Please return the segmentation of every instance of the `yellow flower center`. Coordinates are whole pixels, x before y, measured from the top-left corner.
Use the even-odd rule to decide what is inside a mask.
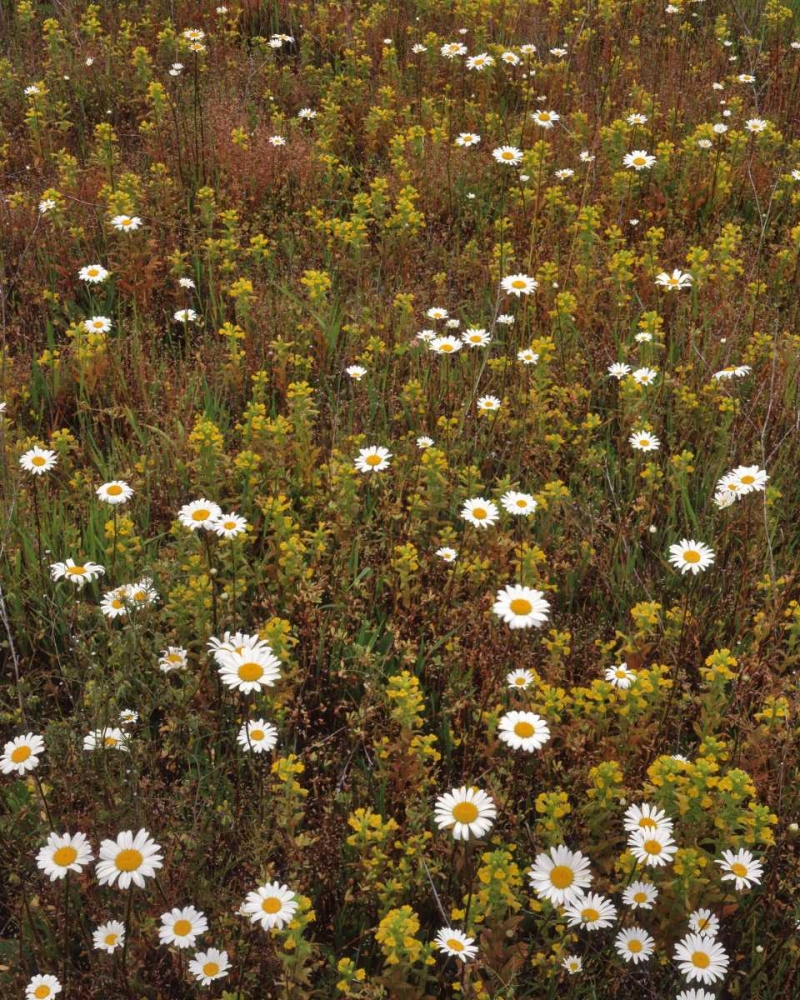
[[[25,744],[14,749],[11,754],[11,761],[17,764],[22,763],[27,760],[32,754],[31,748]]]
[[[265,735],[263,730],[259,729],[255,729],[250,732],[250,739],[257,741],[263,740]]]
[[[646,902],[648,898],[646,893],[642,891],[634,893],[634,901],[639,904],[642,904]]]
[[[743,863],[736,862],[731,865],[731,872],[735,875],[739,877],[743,877],[747,875],[747,868]]]
[[[369,465],[374,467],[380,464],[382,460],[381,455],[373,454],[366,457],[365,462]]]
[[[453,351],[453,347],[450,343],[446,343],[441,345],[440,350],[443,352],[447,353]]]
[[[571,868],[565,865],[558,865],[553,868],[549,875],[550,880],[553,886],[559,889],[565,889],[572,885],[574,880],[574,873]]]
[[[62,846],[55,851],[52,858],[53,863],[61,867],[67,867],[76,861],[78,855],[77,850],[71,846]]]
[[[142,854],[137,849],[129,848],[119,852],[115,859],[115,865],[119,871],[126,872],[132,872],[137,870],[142,864],[144,859]]]
[[[116,610],[122,609],[124,606],[124,602],[118,598],[114,598],[111,602],[111,606]]]
[[[254,682],[260,679],[263,674],[263,669],[258,663],[252,662],[246,662],[238,667],[238,675],[240,679],[246,682]]]
[[[508,160],[510,160],[514,158],[514,154],[510,151],[506,151],[502,153],[502,158]]]
[[[644,157],[638,156],[633,158],[633,162],[635,165],[640,166],[645,165],[646,161]]]
[[[115,933],[111,933],[106,936],[104,940],[106,945],[113,946],[117,943],[118,937]]]
[[[709,955],[704,952],[697,951],[692,954],[691,959],[693,965],[697,968],[703,969],[708,968],[711,962]]]
[[[93,277],[98,275],[99,271],[95,268],[89,268],[87,273],[91,276]]]
[[[587,907],[581,911],[581,916],[584,921],[591,923],[599,919],[600,915],[599,911],[591,907]]]
[[[190,921],[183,919],[179,919],[173,926],[173,931],[175,935],[182,937],[189,935],[192,929]]]
[[[464,950],[464,944],[456,938],[450,938],[446,940],[446,944],[451,950],[455,951],[460,952]]]
[[[702,918],[697,920],[697,927],[700,932],[705,931],[709,925],[709,919]]]
[[[529,614],[532,610],[532,606],[531,602],[523,598],[515,598],[510,603],[509,607],[513,614],[522,616]]]
[[[520,289],[524,289],[526,286],[526,282],[520,279],[516,279],[511,283],[513,288]]]
[[[212,977],[216,976],[220,972],[220,968],[218,964],[212,961],[211,961],[204,964],[202,968],[203,974],[208,977]]]
[[[110,747],[116,746],[118,742],[117,738],[113,736],[106,736],[104,739],[105,746]]]
[[[66,571],[68,575],[72,575],[81,576],[86,574],[86,568],[83,566],[70,566],[72,567],[67,567]]]
[[[37,455],[37,456],[32,457],[31,462],[34,466],[40,467],[46,464],[46,459],[42,456]]]
[[[641,952],[643,948],[642,942],[638,939],[634,938],[628,942],[628,949],[630,952],[635,954]]]
[[[652,855],[659,855],[662,850],[662,846],[660,842],[653,839],[644,841],[643,848],[646,853]]]
[[[626,671],[623,667],[615,671],[615,677],[622,679],[628,675]]]
[[[277,897],[271,896],[264,899],[262,903],[262,910],[266,913],[271,914],[275,914],[279,912],[282,906],[282,901]]]
[[[514,727],[514,734],[522,738],[529,738],[535,734],[535,728],[529,721],[518,721]]]
[[[122,487],[116,484],[113,484],[107,487],[107,495],[112,496],[117,496],[122,495],[123,491]]]
[[[684,552],[683,557],[684,561],[688,563],[695,564],[699,562],[701,558],[700,553],[695,550],[688,550]]]
[[[638,825],[642,829],[653,829],[657,828],[657,824],[655,820],[650,817],[644,816],[640,818]]]
[[[522,677],[517,677],[519,678],[515,678],[514,682],[516,686],[524,687],[526,683],[526,679]]]
[[[210,511],[204,508],[201,508],[194,511],[191,516],[192,520],[200,522],[205,520],[210,517]]]
[[[519,508],[524,508],[528,505],[526,501],[522,499],[518,499],[516,502],[516,506]]]
[[[751,475],[748,474],[741,476],[741,482],[746,485],[753,484],[755,481],[755,477]]]
[[[453,807],[452,814],[455,821],[464,824],[469,824],[475,821],[478,817],[479,811],[476,805],[471,802],[459,802]]]
[[[231,520],[223,522],[223,528],[229,531],[234,530],[237,526],[236,522]]]
[[[473,517],[480,520],[487,518],[487,512],[485,508],[477,507],[472,509],[472,513]]]
[[[33,996],[39,1000],[44,1000],[51,995],[51,990],[49,986],[43,984],[38,986],[35,990]]]
[[[647,447],[650,443],[649,438],[643,437],[639,439],[639,445],[643,447]]]

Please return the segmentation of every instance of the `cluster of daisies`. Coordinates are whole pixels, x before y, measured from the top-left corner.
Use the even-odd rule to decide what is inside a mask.
[[[656,941],[642,925],[622,926],[625,917],[611,899],[590,889],[594,880],[589,857],[562,844],[539,853],[528,871],[529,884],[537,898],[554,906],[568,927],[591,932],[613,928],[615,952],[627,963],[642,965],[656,952]],[[651,880],[633,878],[640,871],[667,869],[677,852],[673,821],[660,808],[648,803],[631,805],[624,814],[624,829],[627,834],[627,848],[634,862],[621,893],[622,905],[633,911],[652,911],[660,889]],[[720,921],[708,908],[691,911],[686,935],[674,945],[673,960],[688,983],[715,984],[725,977],[731,957],[718,937]],[[440,829],[450,829],[455,842],[487,836],[497,817],[497,807],[490,794],[475,787],[462,786],[438,797],[435,804],[435,821]],[[721,882],[731,882],[739,892],[762,882],[763,866],[748,850],[726,851],[715,862],[721,870]],[[438,948],[465,961],[477,956],[475,940],[452,928],[444,928],[435,939]],[[509,730],[523,740],[535,737],[537,723],[506,716]],[[561,963],[569,974],[579,973],[584,966],[580,955],[570,954]],[[542,740],[550,737],[544,726]]]

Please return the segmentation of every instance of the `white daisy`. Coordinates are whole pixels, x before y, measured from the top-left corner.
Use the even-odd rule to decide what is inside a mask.
[[[545,719],[534,713],[530,712],[511,711],[501,717],[498,726],[498,734],[500,739],[514,749],[519,749],[530,752],[540,749],[550,738],[551,734]]]
[[[711,984],[724,978],[729,964],[729,957],[723,945],[715,939],[707,935],[689,933],[677,944],[673,956],[685,978],[690,982],[695,981]]]
[[[611,901],[598,894],[588,893],[569,902],[564,906],[564,914],[570,927],[581,926],[589,930],[602,929],[613,925],[618,911]]]
[[[128,737],[119,727],[106,727],[91,732],[84,737],[83,744],[83,750],[92,751],[98,749],[110,750],[129,751]]]
[[[539,504],[530,494],[514,491],[509,491],[501,497],[501,504],[506,512],[515,516],[527,516],[533,514]]]
[[[161,651],[158,662],[159,667],[162,672],[168,673],[174,670],[182,671],[186,669],[188,660],[187,650],[181,647],[174,647],[170,646],[166,649]]]
[[[641,831],[662,830],[671,833],[673,829],[673,822],[664,810],[648,803],[630,805],[624,815],[624,829],[629,833]]]
[[[79,274],[79,279],[91,284],[103,282],[110,274],[105,268],[98,264],[91,264],[80,269]]]
[[[518,298],[523,295],[531,295],[538,287],[538,283],[535,279],[525,274],[519,273],[509,275],[503,278],[501,282],[501,288],[508,294],[514,295]]]
[[[133,491],[129,484],[123,481],[110,481],[99,486],[95,491],[97,496],[101,501],[111,505],[117,505],[124,504],[133,495]]]
[[[214,948],[210,948],[204,952],[197,952],[188,965],[188,969],[202,985],[208,986],[215,980],[226,977],[230,968],[227,951]]]
[[[537,855],[533,864],[528,872],[529,880],[534,891],[539,898],[547,900],[554,905],[563,905],[574,902],[582,898],[586,889],[591,885],[592,875],[589,869],[590,860],[579,851],[574,852],[563,845],[559,845]]]
[[[140,888],[144,887],[146,879],[155,876],[156,870],[162,867],[163,863],[160,846],[152,840],[146,829],[140,829],[135,835],[130,831],[124,831],[119,834],[116,840],[106,839],[102,841],[99,854],[100,858],[96,868],[96,872],[100,885],[112,885],[116,882],[119,888],[124,890],[134,884]]]
[[[639,927],[633,927],[622,931],[615,937],[615,947],[619,955],[627,962],[638,964],[647,960],[653,953],[655,946],[655,941],[646,931]]]
[[[710,910],[701,908],[692,912],[689,917],[689,927],[692,932],[699,934],[704,934],[715,939],[718,935],[720,924],[718,917]]]
[[[435,946],[448,955],[459,959],[465,963],[477,955],[478,950],[473,938],[469,937],[459,930],[445,927],[438,931],[435,941]]]
[[[203,498],[182,506],[178,513],[178,519],[182,525],[193,531],[200,529],[213,530],[213,526],[223,512],[216,503]]]
[[[532,671],[527,669],[517,669],[510,672],[506,678],[507,686],[514,689],[523,690],[527,689],[534,681],[534,675]]]
[[[505,145],[497,148],[492,151],[492,155],[497,163],[516,166],[522,161],[523,156],[522,151],[517,148],[512,146]]]
[[[227,539],[233,539],[244,533],[247,529],[248,523],[246,519],[235,512],[225,514],[221,514],[213,523],[211,530],[220,537]]]
[[[634,881],[623,892],[623,902],[633,909],[652,909],[655,902],[658,896],[658,890],[652,883],[640,881]]]
[[[715,553],[706,544],[693,540],[682,539],[679,543],[670,546],[669,562],[683,574],[690,572],[694,575],[706,570],[715,560]]]
[[[39,734],[28,733],[23,736],[19,736],[5,743],[3,752],[0,756],[0,771],[4,774],[10,774],[15,773],[21,776],[37,767],[45,748],[44,740]]]
[[[79,833],[72,835],[68,833],[58,834],[52,831],[48,837],[46,844],[40,849],[37,855],[37,867],[48,875],[51,881],[55,881],[65,878],[68,872],[72,871],[80,873],[87,864],[93,860],[93,853],[85,834]]]
[[[634,430],[629,439],[629,444],[636,450],[648,452],[660,449],[660,441],[658,437],[645,430]]]
[[[485,528],[493,524],[497,521],[499,514],[497,506],[491,501],[480,497],[467,500],[464,504],[461,511],[461,517],[469,523],[479,528]]]
[[[94,930],[92,935],[94,948],[111,954],[124,944],[125,934],[125,928],[123,923],[119,921],[110,921],[100,925]]]
[[[276,727],[262,719],[254,719],[243,724],[238,733],[237,740],[240,746],[245,750],[258,754],[270,751],[277,745],[278,731]]]
[[[452,828],[454,840],[467,840],[471,837],[481,838],[491,829],[497,814],[496,806],[492,798],[485,792],[474,787],[462,786],[438,797],[436,801],[434,819],[440,829]]]
[[[622,690],[628,690],[637,679],[637,673],[629,668],[624,664],[619,664],[614,666],[607,668],[604,675],[606,681],[610,682],[613,686]]]
[[[671,863],[678,848],[669,831],[661,829],[639,830],[630,834],[628,840],[628,848],[639,863],[655,867],[662,867]]]
[[[392,455],[387,448],[380,446],[371,446],[359,450],[359,454],[355,461],[355,466],[361,473],[372,473],[384,471],[389,466]]]
[[[251,922],[260,924],[265,931],[274,928],[279,930],[291,922],[298,908],[298,904],[295,893],[287,886],[276,881],[259,887],[248,894],[242,906],[242,912],[250,917]]]
[[[50,577],[55,581],[62,579],[66,579],[80,589],[87,583],[93,581],[105,572],[104,566],[88,561],[77,563],[71,558],[63,562],[58,562],[50,565]]]
[[[722,851],[722,858],[715,861],[725,874],[721,875],[722,881],[733,881],[737,891],[748,889],[761,882],[763,875],[763,866],[750,851],[741,849],[735,852],[731,851]]]
[[[498,591],[492,611],[514,630],[532,627],[541,627],[548,619],[550,612],[550,604],[541,591],[517,584],[511,584]]]
[[[26,987],[26,1000],[50,1000],[62,991],[62,986],[58,978],[52,975],[47,974],[45,975],[36,975],[30,980]]]
[[[247,648],[240,652],[221,650],[215,655],[219,664],[218,671],[223,682],[226,686],[246,694],[259,691],[264,687],[272,687],[280,676],[280,660],[267,648]]]
[[[58,456],[54,451],[35,447],[25,453],[20,457],[19,462],[22,468],[34,475],[40,475],[51,470],[57,464]]]
[[[192,947],[196,944],[197,938],[208,930],[208,922],[204,913],[191,906],[180,908],[175,908],[161,915],[161,926],[159,930],[159,941],[165,945],[173,945],[180,949]]]

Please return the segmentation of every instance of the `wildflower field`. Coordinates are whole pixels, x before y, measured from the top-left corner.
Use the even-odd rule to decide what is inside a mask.
[[[4,1000],[303,1000],[307,998],[574,1000],[789,1000],[800,996],[800,5],[794,0],[314,0],[0,0],[0,875],[0,997]]]

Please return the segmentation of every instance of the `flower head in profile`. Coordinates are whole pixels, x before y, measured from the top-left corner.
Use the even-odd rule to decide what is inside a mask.
[[[690,572],[695,575],[711,566],[715,559],[715,552],[704,543],[693,540],[682,539],[679,543],[671,545],[669,551],[669,562],[683,574]]]
[[[615,947],[618,953],[625,961],[636,965],[646,961],[653,954],[655,947],[655,941],[645,930],[639,927],[633,927],[622,931],[615,937]]]
[[[761,882],[763,875],[763,866],[750,851],[741,849],[735,852],[727,850],[722,852],[722,858],[716,860],[715,864],[719,866],[723,873],[721,877],[722,881],[733,881],[737,891],[748,889]]]
[[[125,933],[125,928],[123,923],[119,921],[113,920],[100,925],[92,932],[93,947],[97,950],[103,951],[110,954],[114,953],[118,948],[124,945]]]
[[[532,752],[540,749],[549,740],[551,735],[549,727],[545,719],[533,712],[521,711],[512,711],[505,714],[499,719],[498,732],[499,739],[514,749]]]
[[[250,918],[251,922],[259,924],[264,930],[281,929],[292,921],[299,905],[297,900],[296,893],[286,885],[276,881],[261,886],[248,894],[242,907],[242,912]]]
[[[547,130],[552,129],[556,122],[560,121],[560,115],[556,112],[552,110],[539,110],[531,114],[531,118],[537,126]]]
[[[37,855],[37,866],[53,881],[64,879],[69,871],[80,873],[86,865],[93,860],[93,853],[85,834],[81,833],[71,834],[67,833],[59,834],[51,831],[45,844],[39,851]]]
[[[360,381],[367,373],[367,369],[360,365],[350,365],[345,370],[347,375],[355,381]]]
[[[19,461],[22,468],[33,475],[41,475],[51,470],[57,464],[58,456],[54,451],[35,447],[26,452],[20,457]]]
[[[87,751],[99,750],[108,750],[129,751],[128,736],[119,727],[105,727],[91,732],[84,737],[83,744],[83,749]]]
[[[28,733],[24,735],[16,737],[5,744],[3,752],[0,756],[0,771],[4,774],[10,774],[15,773],[21,776],[37,767],[45,748],[44,740],[40,734]]]
[[[497,814],[496,806],[492,798],[485,792],[474,787],[462,786],[440,796],[436,799],[434,819],[439,829],[451,829],[455,840],[467,840],[472,837],[481,838],[491,829]]]
[[[607,370],[608,375],[619,380],[631,373],[631,366],[624,363],[616,362],[610,365]]]
[[[355,466],[361,473],[372,473],[381,472],[389,467],[392,455],[387,448],[380,446],[368,446],[370,447],[360,449],[357,457],[355,461]]]
[[[114,229],[123,232],[131,232],[140,228],[142,221],[139,217],[122,214],[113,217],[111,221]]]
[[[465,963],[477,955],[478,950],[473,938],[469,937],[461,931],[448,927],[439,929],[434,942],[437,949],[448,955],[459,959]]]
[[[555,905],[564,905],[581,900],[592,881],[589,859],[579,851],[575,852],[563,845],[551,847],[548,851],[538,854],[528,873],[531,885],[538,898],[547,900]]]
[[[159,930],[159,941],[165,945],[172,945],[180,949],[194,947],[198,937],[208,930],[208,922],[204,913],[193,906],[187,906],[182,908],[175,908],[161,915],[161,926]]]
[[[198,313],[194,309],[190,308],[184,308],[176,311],[173,317],[176,322],[184,323],[184,324],[196,322]]]
[[[203,952],[198,951],[188,965],[189,972],[203,985],[208,986],[215,980],[225,978],[228,974],[230,967],[227,951],[214,948],[210,948]]]
[[[498,591],[492,610],[499,617],[513,630],[535,627],[540,627],[548,620],[550,612],[550,604],[541,591],[518,584],[511,584]]]
[[[163,858],[160,847],[150,836],[147,830],[141,829],[135,834],[131,831],[122,831],[115,840],[111,839],[102,840],[96,872],[100,885],[116,885],[123,890],[128,888],[133,884],[143,889],[146,879],[155,876],[156,870],[163,866]]]
[[[729,956],[721,943],[709,935],[689,933],[675,946],[674,959],[683,975],[689,982],[698,981],[708,984],[712,984],[724,978],[729,964]]]
[[[668,291],[688,289],[692,286],[692,277],[689,273],[681,271],[680,269],[674,269],[671,273],[665,272],[660,272],[656,277],[656,284]]]
[[[51,564],[50,569],[51,578],[55,581],[65,579],[80,589],[86,584],[96,579],[105,572],[104,566],[88,561],[77,563],[71,558],[65,561]]]

